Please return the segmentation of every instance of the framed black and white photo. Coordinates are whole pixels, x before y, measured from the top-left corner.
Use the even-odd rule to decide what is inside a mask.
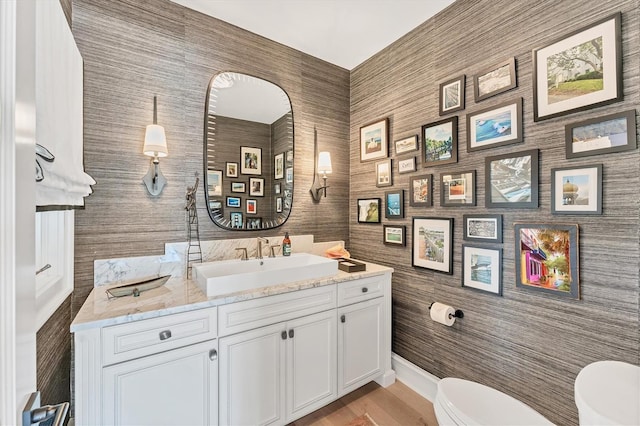
[[[630,110],[623,112],[617,113],[566,125],[565,130],[566,158],[576,158],[588,156],[633,150],[637,149],[636,130],[636,110]]]
[[[447,81],[440,84],[439,89],[439,115],[443,115],[462,110],[465,108],[465,82],[466,76],[462,75]]]
[[[376,187],[383,187],[392,186],[392,159],[386,159],[375,164],[376,178]]]
[[[485,206],[489,208],[501,207],[508,208],[530,208],[534,209],[538,207],[538,149],[529,150],[496,156],[486,157],[485,162]]]
[[[551,170],[551,208],[553,214],[588,215],[598,215],[602,214],[602,164],[596,164],[596,165],[555,168]]]
[[[358,212],[357,223],[380,223],[381,211],[381,198],[368,198],[366,199],[358,199],[357,202]]]
[[[246,184],[243,182],[231,182],[231,192],[234,193],[245,193],[246,191]]]
[[[250,217],[252,218],[247,217],[246,222],[246,228],[249,229],[261,229],[262,227],[262,218],[260,217]]]
[[[264,196],[264,185],[265,181],[264,178],[250,178],[249,183],[249,195],[252,196]]]
[[[238,163],[232,162],[226,162],[226,173],[227,177],[238,177]]]
[[[441,206],[476,206],[475,181],[475,170],[472,171],[468,171],[456,173],[444,173],[440,175],[440,200]]]
[[[284,176],[284,153],[281,153],[274,156],[274,179],[282,179]]]
[[[507,91],[517,87],[515,58],[511,57],[505,61],[487,68],[483,70],[474,76],[474,96],[475,102],[477,102]]]
[[[423,167],[427,167],[455,163],[457,162],[458,139],[458,118],[455,116],[447,119],[427,124],[422,126],[423,148]]]
[[[469,241],[473,241],[495,243],[502,243],[503,239],[502,234],[502,215],[482,214],[470,214],[468,215],[463,215],[463,239]]]
[[[408,173],[416,171],[416,157],[409,157],[411,158],[397,160],[398,162],[398,173],[401,174]]]
[[[241,173],[248,175],[262,175],[262,152],[261,148],[255,148],[251,147],[241,146]]]
[[[396,154],[403,154],[403,153],[415,151],[419,149],[418,144],[418,135],[414,135],[398,140],[394,142]]]
[[[226,205],[227,207],[236,208],[240,208],[241,206],[241,198],[237,197],[233,197],[227,196],[226,199]]]
[[[479,247],[466,244],[462,244],[462,267],[463,273],[462,282],[462,286],[502,296],[502,249]]]
[[[404,190],[385,191],[385,218],[390,219],[397,219],[404,218]]]
[[[207,188],[209,197],[216,196],[222,196],[223,174],[221,170],[216,170],[209,169],[207,172]]]
[[[283,198],[281,197],[276,197],[276,211],[277,213],[281,213],[283,210]]]
[[[516,100],[507,102],[479,111],[467,114],[467,151],[469,152],[521,142],[523,141],[522,104],[522,97]]]
[[[453,240],[453,218],[423,217],[413,217],[412,224],[412,240],[413,244],[412,253],[412,266],[424,268],[448,274],[453,274],[453,250],[452,246]]]
[[[385,245],[405,246],[406,244],[405,238],[406,234],[406,226],[394,225],[383,225],[383,241]]]
[[[410,206],[418,207],[422,206],[426,207],[430,207],[433,205],[432,182],[432,174],[426,174],[424,175],[416,176],[411,178],[409,192],[410,190]]]
[[[534,121],[539,121],[616,102],[623,99],[622,80],[621,12],[619,12],[585,27],[566,35],[545,46],[533,50]]]
[[[385,158],[388,156],[388,117],[374,122],[360,128],[360,158],[361,162]]]

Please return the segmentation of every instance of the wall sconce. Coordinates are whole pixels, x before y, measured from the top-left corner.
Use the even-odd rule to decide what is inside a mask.
[[[164,128],[157,124],[157,97],[154,95],[154,103],[153,124],[147,125],[146,130],[143,151],[145,155],[153,157],[147,174],[144,176],[143,181],[146,186],[149,193],[153,196],[158,196],[162,191],[167,181],[159,169],[159,157],[166,157],[168,154],[165,132]]]
[[[314,179],[310,192],[314,202],[319,202],[322,196],[326,197],[327,179],[327,174],[332,174],[332,167],[330,153],[326,151],[317,153],[317,132],[314,127]],[[316,176],[320,174],[322,172],[323,185],[316,189]]]

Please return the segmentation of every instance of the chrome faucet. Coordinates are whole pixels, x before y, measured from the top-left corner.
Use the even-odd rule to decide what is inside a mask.
[[[259,237],[257,237],[257,251],[256,258],[259,259],[263,259],[262,252],[262,243],[264,243],[269,244],[269,240],[265,238]]]

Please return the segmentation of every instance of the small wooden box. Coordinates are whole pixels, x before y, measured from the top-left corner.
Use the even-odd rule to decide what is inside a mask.
[[[339,258],[338,261],[338,268],[343,271],[350,273],[355,272],[366,271],[366,264],[351,259]]]

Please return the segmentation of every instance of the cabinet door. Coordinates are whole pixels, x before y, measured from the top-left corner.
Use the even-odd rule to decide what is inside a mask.
[[[287,423],[297,419],[325,405],[334,400],[337,394],[336,373],[337,367],[336,317],[334,309],[287,322],[288,335],[287,348]]]
[[[103,425],[216,425],[218,400],[217,387],[217,339],[110,366],[103,369],[103,390],[102,403]]]
[[[381,297],[364,302],[358,303],[344,307],[338,309],[338,396],[340,397],[367,383],[382,373],[383,309],[384,298]]]
[[[285,324],[281,323],[226,337],[220,339],[220,403],[219,408],[221,425],[265,425],[275,423],[284,424],[284,396],[286,332]]]

